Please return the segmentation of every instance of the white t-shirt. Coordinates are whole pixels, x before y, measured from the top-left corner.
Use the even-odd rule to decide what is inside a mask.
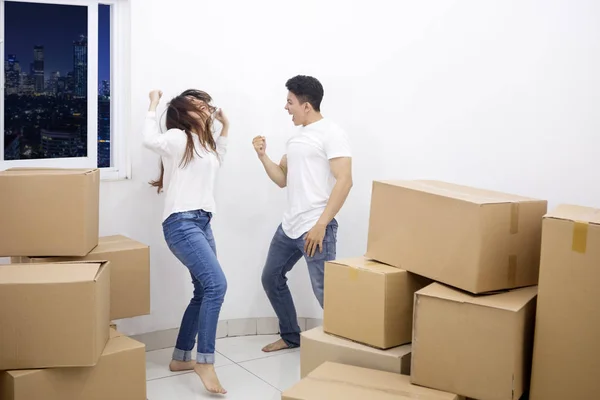
[[[187,141],[187,137],[184,131],[177,129],[171,129],[161,135],[155,112],[148,112],[143,133],[143,145],[160,155],[164,166],[163,184],[166,195],[163,216],[163,222],[173,213],[197,210],[201,209],[207,212],[216,213],[216,207],[214,197],[214,189],[217,172],[226,152],[227,142],[227,137],[222,137],[213,133],[216,140],[217,154],[206,150],[201,146],[198,136],[193,135],[196,152],[188,164],[184,166],[181,162],[185,152]]]
[[[326,207],[335,183],[335,179],[331,171],[329,161],[334,158],[343,157],[351,157],[351,151],[347,135],[343,129],[328,119],[324,118],[316,122],[299,128],[299,131],[290,138],[287,144],[287,161],[288,167],[287,176],[288,204],[283,219],[282,227],[287,236],[293,239],[300,237],[314,227]]]

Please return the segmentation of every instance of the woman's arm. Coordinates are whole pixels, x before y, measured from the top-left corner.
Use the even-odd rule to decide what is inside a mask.
[[[149,96],[150,98],[150,105],[147,113],[143,131],[143,145],[153,151],[161,155],[165,156],[169,154],[169,149],[168,136],[161,134],[158,122],[156,116],[156,110],[162,96],[162,91],[155,90],[150,92]]]

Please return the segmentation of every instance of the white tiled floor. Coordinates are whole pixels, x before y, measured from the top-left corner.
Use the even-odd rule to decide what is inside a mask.
[[[216,343],[217,352],[215,365],[219,379],[229,393],[224,397],[228,400],[280,400],[282,392],[300,380],[300,354],[298,349],[280,351],[275,353],[263,353],[261,350],[263,346],[279,339],[279,335],[259,335],[218,339]],[[168,370],[168,366],[173,348],[149,352],[146,354],[147,366],[147,394],[148,400],[169,400],[173,399],[184,400],[214,399],[219,397],[209,395],[204,389],[200,380],[193,372],[173,373]]]

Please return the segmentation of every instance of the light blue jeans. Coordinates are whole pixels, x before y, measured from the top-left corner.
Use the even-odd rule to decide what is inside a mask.
[[[335,219],[327,226],[323,244],[323,253],[317,250],[313,257],[308,256],[304,251],[306,234],[297,239],[289,238],[284,232],[280,224],[272,240],[266,262],[262,274],[262,285],[279,320],[280,335],[289,347],[300,347],[300,329],[297,322],[297,314],[291,293],[287,284],[287,274],[303,256],[307,262],[312,288],[319,303],[323,308],[324,284],[324,270],[325,262],[336,259],[336,247],[338,223]]]
[[[215,242],[210,223],[213,215],[202,210],[198,210],[172,214],[163,223],[163,232],[169,248],[172,252],[189,270],[194,288],[194,294],[183,316],[173,356],[173,360],[184,361],[192,360],[192,352],[197,336],[197,352],[196,359],[197,363],[214,364],[215,342],[218,319],[227,288],[226,278],[217,259]]]

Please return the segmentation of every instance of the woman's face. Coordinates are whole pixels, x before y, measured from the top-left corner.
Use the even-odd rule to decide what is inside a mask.
[[[216,109],[215,107],[210,105],[203,101],[193,96],[187,96],[186,98],[190,101],[190,103],[198,110],[197,114],[191,111],[188,113],[195,118],[204,120],[212,115]]]

